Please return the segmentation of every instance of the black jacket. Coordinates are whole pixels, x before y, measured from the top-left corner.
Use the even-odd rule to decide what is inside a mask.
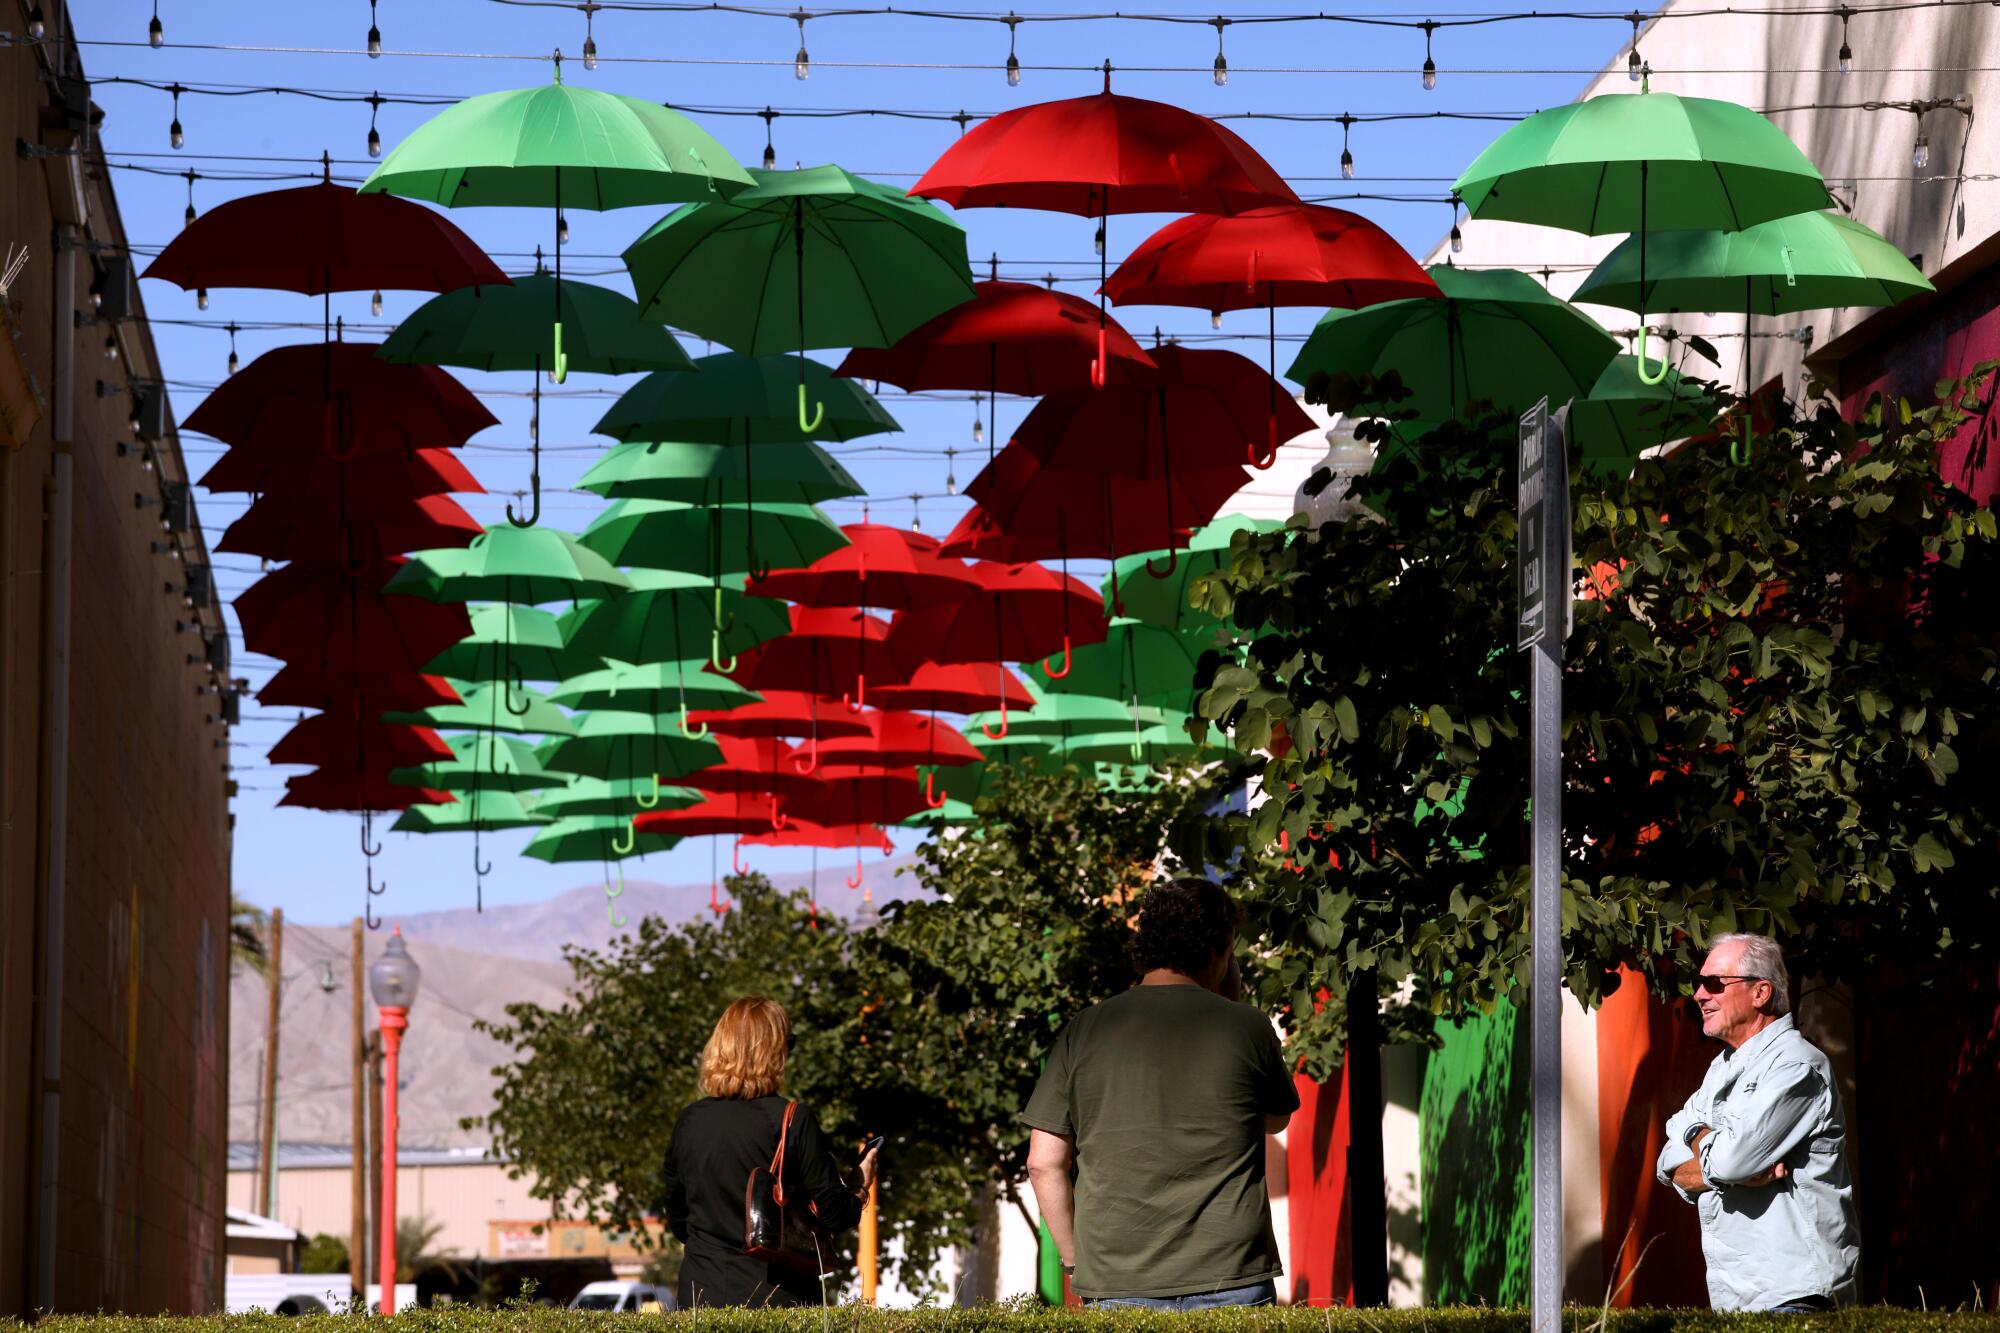
[[[705,1098],[688,1106],[679,1117],[665,1162],[665,1214],[670,1232],[686,1246],[677,1293],[682,1308],[701,1306],[817,1304],[822,1296],[815,1277],[758,1261],[742,1253],[746,1184],[752,1169],[769,1163],[777,1145],[786,1098],[769,1096],[750,1100]],[[856,1225],[863,1205],[844,1180],[829,1143],[810,1110],[802,1104],[794,1114],[786,1152],[784,1184],[788,1199],[812,1201],[823,1233],[831,1240]]]

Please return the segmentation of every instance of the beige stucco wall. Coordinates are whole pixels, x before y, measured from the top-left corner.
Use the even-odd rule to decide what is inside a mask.
[[[444,1227],[437,1240],[438,1247],[468,1257],[486,1253],[489,1221],[546,1218],[551,1214],[547,1204],[530,1197],[531,1180],[510,1180],[499,1164],[475,1163],[444,1166],[401,1166],[397,1177],[398,1213],[406,1218],[426,1214]],[[280,1169],[274,1218],[310,1236],[323,1231],[345,1239],[350,1233],[350,1172],[345,1168]],[[254,1209],[255,1171],[231,1171],[228,1175],[228,1206]]]

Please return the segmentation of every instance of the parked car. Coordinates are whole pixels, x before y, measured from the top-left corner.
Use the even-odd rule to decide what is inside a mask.
[[[570,1303],[570,1309],[614,1312],[673,1311],[677,1309],[676,1297],[670,1289],[632,1280],[605,1280],[588,1283]]]

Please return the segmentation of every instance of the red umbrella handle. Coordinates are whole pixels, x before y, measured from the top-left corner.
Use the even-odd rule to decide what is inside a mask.
[[[1259,471],[1269,470],[1277,460],[1279,443],[1276,436],[1277,426],[1274,415],[1268,419],[1266,448],[1261,453],[1254,440],[1246,446],[1247,462],[1250,467]]]
[[[739,877],[748,873],[749,868],[743,864],[740,858],[740,851],[742,844],[742,839],[740,835],[732,847],[732,872]]]
[[[1149,575],[1157,579],[1164,579],[1172,575],[1178,566],[1179,547],[1174,547],[1168,551],[1168,562],[1164,568],[1156,568],[1152,560],[1147,561],[1146,570]]]
[[[857,844],[856,851],[856,859],[854,873],[844,881],[847,887],[853,889],[861,887],[862,882],[863,868],[861,850]]]
[[[934,789],[935,769],[926,773],[924,788],[924,796],[927,808],[934,809],[942,808],[946,801],[946,797],[936,794]]]
[[[843,702],[849,712],[859,714],[865,706],[865,674],[858,674],[856,681],[856,687],[852,694],[843,691]]]
[[[1107,329],[1101,321],[1097,341],[1097,355],[1090,366],[1090,381],[1093,387],[1102,388],[1106,384],[1107,348]]]
[[[996,740],[1004,738],[1008,733],[1009,727],[1008,718],[1007,699],[1005,691],[1005,681],[1004,676],[1001,683],[1000,706],[1000,728],[998,732],[992,730],[982,721],[981,726],[982,733],[988,740]]]
[[[1064,679],[1071,671],[1073,666],[1071,637],[1066,634],[1063,639],[1061,658],[1063,666],[1059,672],[1046,661],[1042,664],[1044,672],[1050,680]],[[1051,654],[1050,661],[1054,660]]]
[[[780,811],[780,798],[773,793],[770,820],[772,831],[783,832],[789,825],[789,817]]]
[[[798,773],[805,775],[813,773],[817,766],[817,742],[815,737],[810,743],[810,748],[806,757],[803,761],[795,754],[790,757]]]
[[[710,909],[718,915],[723,914],[731,910],[732,905],[730,901],[721,899],[718,893],[719,885],[712,881],[711,890]]]

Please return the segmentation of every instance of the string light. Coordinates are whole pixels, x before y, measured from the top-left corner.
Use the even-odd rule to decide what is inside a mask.
[[[42,7],[37,3],[29,6],[26,29],[29,40],[39,42],[43,40],[45,35],[45,23]]]
[[[1912,153],[1912,164],[1918,171],[1928,168],[1930,161],[1930,144],[1928,136],[1923,127],[1920,113],[1918,120],[1919,126]]]
[[[1455,192],[1451,198],[1450,203],[1452,214],[1452,223],[1449,235],[1449,247],[1452,254],[1462,253],[1464,247],[1463,238],[1458,219],[1458,212],[1460,201],[1458,196]]]
[[[810,75],[810,60],[805,41],[805,23],[809,15],[801,9],[792,16],[797,23],[800,44],[795,59],[794,72],[796,80],[805,81]]]
[[[583,63],[586,70],[594,71],[598,64],[598,49],[594,39],[593,24],[594,14],[600,5],[589,0],[585,0],[577,6],[584,12],[586,19],[586,37],[583,47]]]
[[[171,147],[176,150],[183,149],[185,141],[182,125],[178,118],[178,98],[185,89],[176,82],[169,88],[172,98],[172,107],[169,138]]]
[[[236,334],[239,326],[232,322],[227,327],[229,339],[229,351],[227,361],[227,374],[233,376],[239,368],[239,359],[236,344]]]
[[[1343,179],[1355,179],[1355,166],[1350,147],[1350,137],[1351,127],[1354,122],[1354,116],[1344,113],[1339,119],[1342,126],[1343,136],[1342,152],[1340,158],[1340,174]]]
[[[1638,50],[1638,42],[1643,16],[1635,10],[1629,17],[1632,25],[1631,49],[1627,61],[1628,80],[1636,82],[1641,80],[1642,59]]]
[[[188,184],[188,200],[184,213],[184,226],[191,226],[196,219],[197,215],[194,203],[193,186],[198,174],[191,169],[184,173]]]
[[[1437,83],[1437,70],[1432,54],[1432,36],[1437,27],[1442,26],[1435,21],[1426,19],[1421,25],[1425,35],[1425,58],[1421,75],[1422,86],[1425,91],[1434,91]]]
[[[1101,220],[1095,231],[1093,240],[1094,252],[1098,257],[1105,254],[1106,233],[1104,224]]]
[[[1228,79],[1228,70],[1226,57],[1223,51],[1223,38],[1224,30],[1231,20],[1219,16],[1209,21],[1216,27],[1218,42],[1218,52],[1213,65],[1213,80],[1216,87],[1226,86]]]
[[[776,158],[772,135],[773,124],[777,113],[768,106],[760,114],[766,125],[766,142],[762,157],[762,168],[767,171],[776,170]]]
[[[370,303],[370,311],[372,316],[381,316],[383,309],[383,296],[381,290],[375,290],[372,295]]]
[[[368,100],[370,107],[370,124],[367,139],[367,151],[371,158],[379,157],[381,152],[381,138],[377,125],[377,120],[383,100],[378,91],[372,92]]]
[[[1219,309],[1211,312],[1211,328],[1219,331],[1222,327],[1222,313]]]
[[[104,348],[105,360],[116,362],[119,358],[119,350],[115,334],[108,334],[105,339]]]
[[[557,237],[558,245],[566,245],[570,243],[570,233],[565,214],[558,212],[557,219]]]
[[[922,532],[920,506],[921,498],[919,494],[914,493],[910,495],[913,508],[911,526],[912,531]]]
[[[974,411],[971,436],[973,443],[978,444],[984,441],[984,427],[981,413],[982,395],[975,391],[972,396]]]
[[[210,306],[209,291],[204,287],[199,287],[196,296],[198,310],[206,311]]]
[[[947,495],[955,495],[959,492],[955,474],[955,456],[957,451],[954,447],[947,446],[944,450],[947,472],[945,482]]]
[[[1838,51],[1837,62],[1838,73],[1844,77],[1852,71],[1852,51],[1849,42],[1849,21],[1854,11],[1844,6],[1839,11],[1841,23],[1841,44]]]
[[[1006,20],[1009,32],[1009,50],[1005,66],[1007,83],[1011,87],[1019,87],[1021,82],[1021,66],[1015,49],[1016,45],[1017,28],[1020,21],[1011,10]]]
[[[152,17],[148,27],[148,41],[150,46],[155,49],[161,48],[164,43],[164,37],[163,26],[158,14],[157,0],[155,0]]]
[[[366,40],[366,51],[369,58],[378,60],[382,53],[382,40],[377,21],[377,0],[370,0],[370,17],[371,21]]]

